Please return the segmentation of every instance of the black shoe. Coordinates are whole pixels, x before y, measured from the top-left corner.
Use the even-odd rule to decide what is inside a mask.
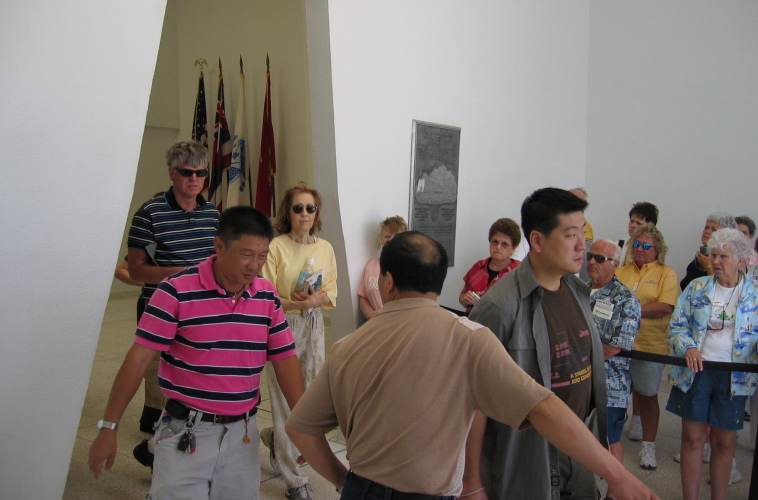
[[[139,427],[141,432],[151,434],[155,434],[155,424],[161,417],[162,410],[150,407],[144,406],[140,419],[140,423]]]
[[[149,440],[145,439],[138,445],[133,449],[133,455],[136,460],[142,465],[150,468],[152,473],[153,468],[154,458],[154,454],[150,453],[148,447],[148,441]]]

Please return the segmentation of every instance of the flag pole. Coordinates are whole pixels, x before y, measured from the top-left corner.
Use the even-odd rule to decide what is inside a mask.
[[[272,207],[272,213],[274,218],[276,218],[276,202],[275,181],[275,177],[272,173],[271,178],[271,185]],[[267,53],[266,63],[267,67],[267,81],[270,82],[270,65],[269,54]],[[270,115],[270,100],[269,102],[269,117]]]

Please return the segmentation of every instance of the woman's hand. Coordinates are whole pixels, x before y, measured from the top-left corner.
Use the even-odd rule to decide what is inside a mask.
[[[316,291],[310,286],[310,294],[303,292],[301,293],[293,292],[291,300],[296,304],[298,308],[304,310],[316,307],[321,307],[328,303],[330,300],[326,291]]]
[[[696,255],[696,259],[701,268],[706,271],[707,274],[712,274],[712,268],[710,256],[701,254],[699,251]]]
[[[472,291],[468,291],[461,294],[459,300],[462,305],[466,307],[471,306],[476,302],[477,298],[476,294]]]
[[[696,373],[703,370],[703,360],[701,352],[696,348],[693,347],[688,349],[685,353],[685,359],[687,363],[687,367]]]

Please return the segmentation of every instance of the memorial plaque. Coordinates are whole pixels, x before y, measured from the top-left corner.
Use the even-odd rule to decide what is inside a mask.
[[[446,249],[449,259],[449,266],[454,266],[458,184],[459,172],[460,128],[413,120],[413,127],[410,210],[410,229],[418,230],[440,242]]]

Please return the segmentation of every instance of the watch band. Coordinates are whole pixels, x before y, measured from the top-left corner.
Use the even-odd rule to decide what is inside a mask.
[[[98,421],[97,426],[98,429],[104,429],[102,428],[113,430],[117,430],[118,426],[118,424],[102,419]]]

